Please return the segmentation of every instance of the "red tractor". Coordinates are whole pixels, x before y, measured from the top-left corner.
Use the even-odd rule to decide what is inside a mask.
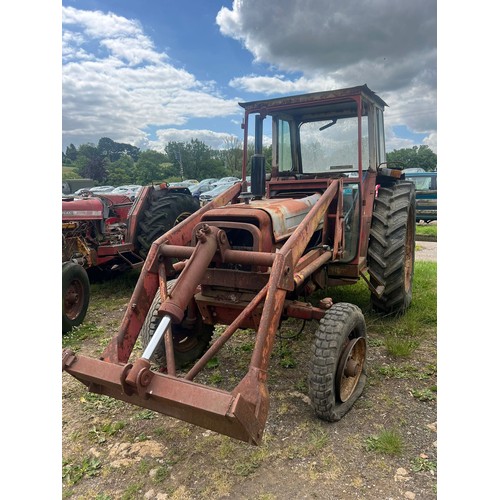
[[[128,196],[117,194],[103,194],[81,197],[68,196],[62,198],[62,332],[66,333],[83,322],[87,311],[90,295],[90,284],[88,272],[101,273],[117,272],[142,266],[152,243],[157,237],[197,210],[200,206],[187,189],[181,188],[162,189],[158,186],[145,186],[137,194],[133,202]]]
[[[63,350],[63,369],[86,385],[89,390],[186,421],[253,444],[261,442],[270,404],[267,382],[271,354],[280,322],[290,317],[318,321],[308,373],[310,399],[318,418],[334,422],[350,410],[362,391],[366,380],[367,342],[365,320],[358,306],[325,297],[315,306],[300,298],[329,287],[353,284],[362,279],[369,287],[373,309],[384,314],[403,314],[411,304],[415,243],[415,191],[413,183],[404,181],[400,170],[389,168],[386,162],[383,115],[386,103],[365,85],[351,88],[244,103],[244,153],[241,178],[246,180],[248,135],[255,137],[255,153],[251,158],[251,194],[245,180],[233,186],[155,240],[150,249],[118,332],[98,360]],[[255,329],[254,349],[245,375],[227,391],[194,380],[239,329]],[[264,132],[272,134],[272,172],[267,183],[263,147]],[[137,342],[141,342],[142,355],[131,354]],[[214,325],[225,325],[214,339]]]

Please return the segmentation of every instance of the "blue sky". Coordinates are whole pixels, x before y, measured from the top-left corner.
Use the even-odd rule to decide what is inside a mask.
[[[196,137],[214,148],[222,147],[229,136],[241,138],[242,111],[237,102],[366,84],[389,104],[386,113],[386,138],[388,151],[426,143],[437,153],[436,114],[436,63],[437,25],[436,0],[423,0],[417,3],[398,0],[377,0],[367,3],[332,0],[174,1],[162,0],[62,0],[62,150],[70,144],[97,143],[102,136],[141,147],[162,150],[169,140],[186,141]]]

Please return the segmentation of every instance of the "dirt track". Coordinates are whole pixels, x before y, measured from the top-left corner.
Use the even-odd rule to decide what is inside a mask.
[[[437,241],[417,241],[416,246],[415,259],[421,261],[430,261],[437,262]]]

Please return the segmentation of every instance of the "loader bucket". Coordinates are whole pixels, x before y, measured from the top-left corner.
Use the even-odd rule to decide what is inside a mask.
[[[77,356],[66,349],[63,353],[63,369],[88,387],[89,392],[106,395],[119,400],[155,411],[231,437],[257,446],[262,438],[264,422],[260,423],[255,413],[254,405],[249,404],[240,393],[236,394],[198,384],[187,380],[156,372],[152,372],[147,369],[140,374],[141,381],[147,381],[146,387],[140,386],[133,392],[124,382],[132,365],[119,365],[83,356]],[[262,400],[260,407],[264,409],[268,405]]]

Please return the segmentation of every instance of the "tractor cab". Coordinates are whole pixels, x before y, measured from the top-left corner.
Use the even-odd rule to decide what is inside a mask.
[[[323,193],[333,180],[337,179],[341,186],[339,195],[334,199],[330,208],[330,216],[338,212],[343,234],[338,260],[343,263],[351,262],[357,266],[366,257],[367,243],[371,217],[371,210],[362,211],[363,201],[374,196],[377,168],[386,161],[383,113],[386,103],[365,85],[352,88],[250,102],[239,104],[245,109],[244,128],[244,151],[248,150],[249,134],[253,126],[255,141],[255,154],[250,157],[251,193],[258,198],[302,198],[317,193]],[[266,137],[265,130],[272,134],[272,162],[268,165],[262,152]],[[327,236],[323,243],[334,245],[334,225],[330,224]],[[243,179],[246,175],[247,158],[246,153],[243,162]]]

